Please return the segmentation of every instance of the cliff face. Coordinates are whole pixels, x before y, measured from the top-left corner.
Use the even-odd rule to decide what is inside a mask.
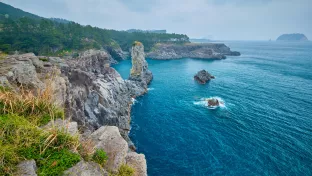
[[[96,133],[100,136],[105,134],[111,136],[111,130],[100,130],[102,126],[115,126],[113,134],[119,138],[118,135],[123,137],[118,141],[124,146],[119,149],[110,138],[98,140],[96,137],[92,139],[98,144],[98,147],[106,149],[108,154],[113,158],[108,169],[116,170],[122,163],[128,162],[139,169],[140,175],[146,175],[146,162],[144,156],[132,153],[128,156],[129,147],[132,151],[136,149],[127,135],[130,129],[130,113],[132,102],[132,97],[140,96],[146,92],[147,85],[151,80],[151,73],[148,69],[144,56],[144,51],[139,48],[133,48],[139,52],[134,58],[135,78],[128,80],[123,80],[117,71],[109,65],[116,62],[106,50],[91,50],[81,53],[78,58],[65,60],[57,57],[46,57],[42,56],[38,57],[33,54],[29,54],[9,56],[0,61],[0,86],[6,86],[18,92],[21,85],[35,91],[37,89],[45,89],[46,86],[52,86],[53,94],[56,102],[61,106],[65,107],[66,118],[70,119],[78,123],[81,130],[86,136],[90,136],[97,128],[101,131]],[[137,162],[133,157],[140,159]],[[50,80],[51,84],[46,83]],[[112,151],[112,148],[118,148]]]
[[[132,68],[130,72],[130,77],[129,79],[143,84],[143,87],[147,88],[147,86],[151,81],[153,77],[153,76],[150,70],[148,70],[148,64],[145,59],[144,47],[142,43],[138,42],[136,42],[133,46],[131,50],[132,64]]]
[[[173,44],[156,44],[154,48],[153,48],[151,52],[147,53],[147,57],[149,58],[156,59],[170,59],[191,58],[212,59],[225,59],[226,55],[231,56],[239,56],[240,54],[241,53],[235,51],[231,51],[230,48],[223,44],[205,43],[201,44],[195,43],[188,43],[186,44],[177,45]]]

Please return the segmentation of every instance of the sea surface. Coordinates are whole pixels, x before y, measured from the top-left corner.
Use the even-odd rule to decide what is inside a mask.
[[[272,176],[283,175],[297,175],[301,176],[312,175],[312,42],[300,43],[258,42],[224,42],[233,50],[242,52],[240,57],[228,57],[224,60],[212,60],[191,59],[187,58],[178,60],[153,60],[147,59],[150,69],[154,75],[154,79],[150,85],[148,94],[137,98],[131,113],[132,119],[130,136],[137,148],[139,153],[144,153],[147,159],[148,175],[153,176],[183,176],[228,175],[243,176],[268,175]],[[200,69],[205,69],[217,78],[205,85],[200,85],[194,81],[193,77]],[[131,60],[125,60],[114,66],[125,80],[129,77],[129,71],[131,67]],[[217,97],[224,102],[226,106],[215,109],[208,109],[205,105],[204,98]]]

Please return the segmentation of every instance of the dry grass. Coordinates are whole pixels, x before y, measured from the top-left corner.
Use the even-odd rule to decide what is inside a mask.
[[[64,112],[55,106],[52,100],[53,90],[52,92],[51,86],[46,86],[46,89],[42,90],[37,90],[37,95],[32,91],[24,89],[21,85],[19,93],[17,93],[7,89],[0,89],[0,114],[15,114],[23,116],[28,117],[31,122],[38,125],[42,125],[46,123],[52,119],[59,118],[64,118]]]
[[[80,146],[78,150],[80,154],[84,159],[84,160],[89,161],[92,157],[93,153],[94,155],[95,149],[95,145],[92,139],[88,139],[80,141]]]

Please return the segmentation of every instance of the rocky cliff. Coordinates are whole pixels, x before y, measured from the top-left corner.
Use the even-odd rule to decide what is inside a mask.
[[[132,75],[129,80],[123,80],[117,71],[109,65],[116,62],[106,50],[90,50],[80,53],[78,58],[72,59],[63,59],[56,57],[48,57],[42,56],[38,57],[33,54],[13,55],[0,60],[0,86],[8,87],[18,93],[21,88],[27,88],[36,91],[51,85],[55,101],[61,106],[65,107],[66,118],[78,123],[80,131],[85,136],[90,136],[99,148],[103,148],[108,154],[112,158],[109,162],[108,166],[110,170],[115,170],[123,163],[127,162],[131,164],[140,171],[138,175],[146,175],[146,163],[144,155],[140,155],[133,152],[135,148],[128,136],[130,128],[130,113],[132,102],[132,98],[144,94],[147,90],[147,84],[152,80],[152,74],[148,69],[144,56],[144,50],[140,49],[143,45],[139,47],[134,46],[132,55],[134,60],[133,65],[136,71],[131,71]],[[89,164],[84,163],[80,163],[81,167]],[[111,128],[103,126],[113,126]]]
[[[142,43],[138,42],[135,42],[131,50],[132,63],[132,67],[130,73],[130,78],[128,79],[135,81],[135,82],[140,84],[145,88],[147,88],[147,86],[151,81],[153,78],[152,72],[149,70],[148,69],[148,65],[145,59],[144,47]]]
[[[183,44],[179,45],[175,44],[156,44],[152,50],[151,52],[147,53],[146,57],[154,59],[170,59],[191,58],[214,59],[225,59],[227,55],[228,56],[239,56],[240,54],[241,53],[235,51],[231,51],[229,47],[228,48],[225,44],[209,43],[186,43],[188,44]]]

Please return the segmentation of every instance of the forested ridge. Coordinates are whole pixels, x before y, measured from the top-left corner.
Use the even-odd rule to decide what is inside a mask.
[[[37,16],[5,4],[0,2],[0,51],[7,53],[12,53],[16,51],[23,52],[32,52],[38,55],[62,55],[92,48],[97,49],[104,47],[120,48],[125,51],[128,51],[132,43],[137,40],[143,43],[146,51],[151,50],[156,43],[182,43],[189,42],[189,38],[185,35],[181,34],[149,33],[134,32],[130,33],[126,31],[121,31],[106,29],[102,29],[97,27],[93,27],[89,25],[84,26],[77,23],[61,19],[49,19]]]

